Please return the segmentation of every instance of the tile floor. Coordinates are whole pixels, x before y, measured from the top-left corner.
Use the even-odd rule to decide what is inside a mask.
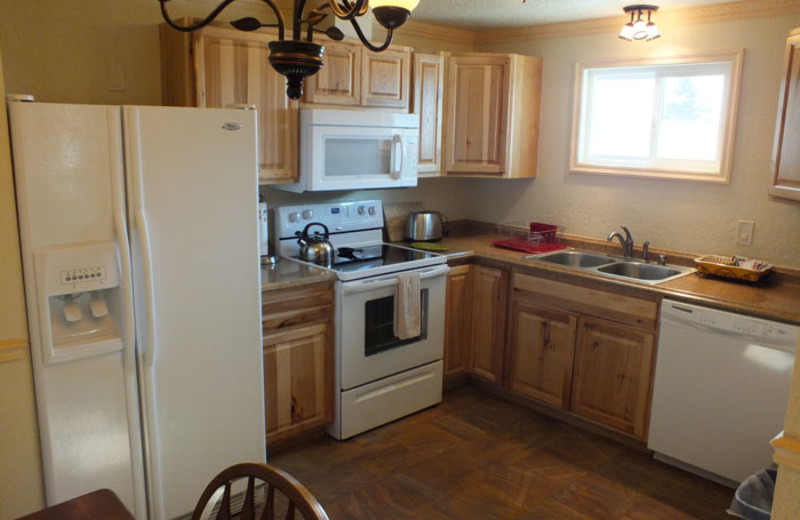
[[[326,437],[268,455],[269,462],[290,472],[308,487],[326,508],[331,520],[390,519],[543,519],[627,519],[668,520],[731,519],[725,512],[733,495],[733,490],[653,460],[650,455],[506,401],[469,384],[446,393],[442,404],[342,442]]]

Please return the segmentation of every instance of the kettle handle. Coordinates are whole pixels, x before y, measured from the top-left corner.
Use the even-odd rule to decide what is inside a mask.
[[[329,237],[329,231],[328,227],[324,224],[319,222],[311,222],[305,226],[302,232],[302,237],[307,237],[309,228],[313,226],[320,226],[324,229],[324,233],[323,238],[327,240]]]

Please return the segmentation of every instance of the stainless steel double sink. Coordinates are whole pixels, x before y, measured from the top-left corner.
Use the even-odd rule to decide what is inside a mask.
[[[651,284],[658,284],[694,272],[694,268],[681,266],[652,264],[647,262],[594,252],[578,250],[562,250],[553,252],[523,257],[532,261],[558,265],[614,278],[630,280]]]

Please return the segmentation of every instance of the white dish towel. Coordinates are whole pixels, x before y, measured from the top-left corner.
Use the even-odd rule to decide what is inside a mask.
[[[420,276],[418,272],[410,272],[406,273],[400,273],[397,277],[397,287],[395,295],[394,306],[395,311],[394,318],[394,334],[398,339],[403,340],[419,336],[421,333],[421,303]]]

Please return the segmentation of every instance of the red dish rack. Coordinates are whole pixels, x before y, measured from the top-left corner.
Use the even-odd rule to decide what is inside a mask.
[[[556,239],[557,226],[538,222],[531,222],[529,225],[529,231],[517,231],[516,236],[492,241],[494,246],[535,254],[554,251],[567,248],[566,246],[557,242]]]

